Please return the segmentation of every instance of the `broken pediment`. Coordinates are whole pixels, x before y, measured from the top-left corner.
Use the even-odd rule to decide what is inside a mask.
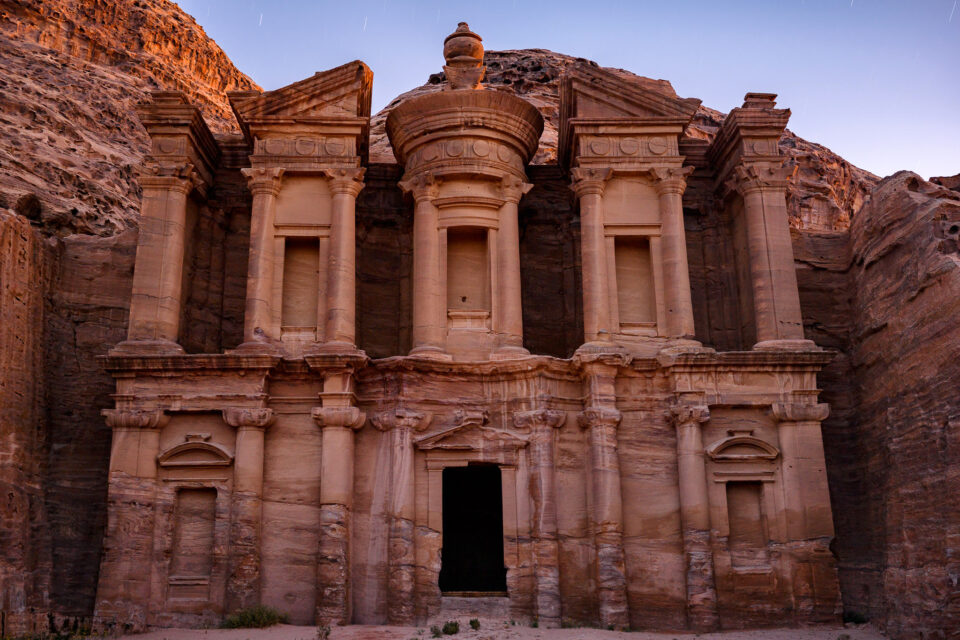
[[[345,124],[358,123],[366,133],[370,116],[373,72],[362,61],[353,61],[331,70],[319,72],[305,79],[281,88],[268,92],[245,91],[229,92],[228,98],[242,130],[247,138],[258,135],[256,130],[263,126],[310,122],[334,124],[339,122]]]
[[[581,63],[565,74],[561,81],[560,93],[561,107],[561,123],[571,119],[633,120],[654,123],[672,123],[686,125],[692,118],[700,104],[700,100],[692,98],[679,98],[643,85],[641,78],[631,79],[603,69]]]
[[[527,446],[527,440],[509,432],[493,428],[486,424],[486,416],[484,412],[463,411],[457,413],[454,425],[416,440],[415,444],[419,450],[444,450],[465,451],[499,449],[519,449]]]

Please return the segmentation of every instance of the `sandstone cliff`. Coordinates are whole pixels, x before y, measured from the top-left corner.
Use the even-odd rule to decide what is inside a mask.
[[[166,0],[0,0],[0,112],[0,207],[14,208],[26,193],[37,199],[17,207],[50,232],[110,235],[136,225],[140,196],[134,170],[148,147],[148,139],[132,108],[147,97],[150,90],[161,88],[183,90],[203,111],[212,130],[229,130],[237,127],[224,96],[227,90],[258,88],[249,78],[237,70],[222,51],[187,14]]]

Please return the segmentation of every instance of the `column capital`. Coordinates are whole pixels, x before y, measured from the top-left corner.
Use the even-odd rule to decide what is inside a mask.
[[[529,192],[533,187],[533,185],[525,182],[518,177],[512,174],[508,174],[501,179],[499,187],[501,195],[506,202],[515,204],[519,202],[523,195]]]
[[[757,191],[785,191],[788,184],[797,171],[799,165],[784,166],[779,162],[756,162],[747,164],[740,164],[733,169],[732,176],[727,180],[726,185],[730,190],[736,190],[742,195]]]
[[[190,193],[193,189],[204,187],[204,182],[199,172],[191,162],[178,162],[162,161],[155,158],[147,157],[136,169],[138,181],[142,188],[151,188],[178,191],[185,195]]]
[[[830,411],[830,405],[825,403],[813,404],[787,403],[774,403],[772,406],[772,413],[778,422],[821,422],[826,419]]]
[[[103,409],[100,414],[105,418],[106,426],[116,429],[148,429],[163,428],[169,421],[170,417],[163,409]]]
[[[412,177],[401,181],[398,184],[405,193],[411,193],[417,203],[424,200],[431,201],[439,196],[439,188],[443,179],[431,173],[420,173]]]
[[[528,430],[540,425],[552,428],[559,428],[565,422],[566,412],[544,409],[536,409],[532,410],[515,412],[513,416],[514,425],[518,428],[524,430]]]
[[[366,419],[366,415],[356,407],[346,406],[341,406],[337,407],[315,407],[312,411],[312,417],[318,425],[324,428],[348,428],[353,430],[357,430],[362,427]]]
[[[689,175],[693,173],[696,167],[690,166],[683,167],[654,167],[649,170],[649,174],[652,179],[654,187],[658,195],[671,194],[682,195],[686,187],[686,181]]]
[[[405,430],[411,430],[421,432],[427,428],[432,420],[432,414],[413,411],[401,408],[383,412],[371,416],[371,421],[375,428],[383,432],[390,431],[394,429]]]
[[[709,420],[710,418],[710,411],[708,406],[702,405],[680,405],[672,407],[666,412],[668,419],[678,428],[686,426],[696,426]]]
[[[274,424],[276,417],[274,410],[267,408],[228,407],[222,410],[222,416],[225,422],[230,426],[236,428],[259,428],[264,429]]]
[[[362,167],[357,168],[342,168],[328,169],[324,170],[324,174],[329,180],[332,194],[346,194],[356,198],[365,185],[363,181],[366,169]]]
[[[602,195],[607,181],[614,176],[612,168],[586,168],[578,167],[571,170],[571,185],[577,197],[581,198],[586,195]]]
[[[245,168],[241,169],[241,173],[247,180],[248,188],[253,195],[263,194],[276,196],[278,195],[285,169],[281,168],[261,168]]]
[[[616,428],[619,424],[622,418],[621,412],[615,408],[607,407],[595,407],[583,410],[578,416],[578,423],[581,429],[604,426]]]

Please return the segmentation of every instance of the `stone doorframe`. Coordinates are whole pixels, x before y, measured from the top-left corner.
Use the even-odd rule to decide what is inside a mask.
[[[470,462],[496,464],[501,471],[503,518],[504,561],[507,569],[506,581],[511,615],[517,619],[531,618],[534,614],[534,552],[531,534],[532,519],[529,464],[524,451],[531,442],[522,429],[507,431],[489,426],[486,411],[457,411],[454,415],[453,425],[415,440],[414,444],[417,450],[416,473],[416,603],[417,617],[423,621],[439,612],[441,593],[439,589],[442,537],[442,474],[444,468],[469,466]]]

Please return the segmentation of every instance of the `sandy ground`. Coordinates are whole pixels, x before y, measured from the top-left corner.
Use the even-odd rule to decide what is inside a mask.
[[[804,628],[744,631],[701,634],[633,632],[617,632],[587,628],[565,629],[540,629],[481,619],[481,628],[475,631],[470,628],[467,619],[459,619],[460,631],[457,635],[441,637],[460,640],[643,640],[878,640],[885,638],[880,632],[868,626],[848,628],[839,625]],[[165,629],[138,635],[125,636],[120,640],[324,640],[315,627],[279,625],[267,629],[209,630]],[[333,627],[328,640],[427,640],[433,637],[429,627],[353,626]]]

